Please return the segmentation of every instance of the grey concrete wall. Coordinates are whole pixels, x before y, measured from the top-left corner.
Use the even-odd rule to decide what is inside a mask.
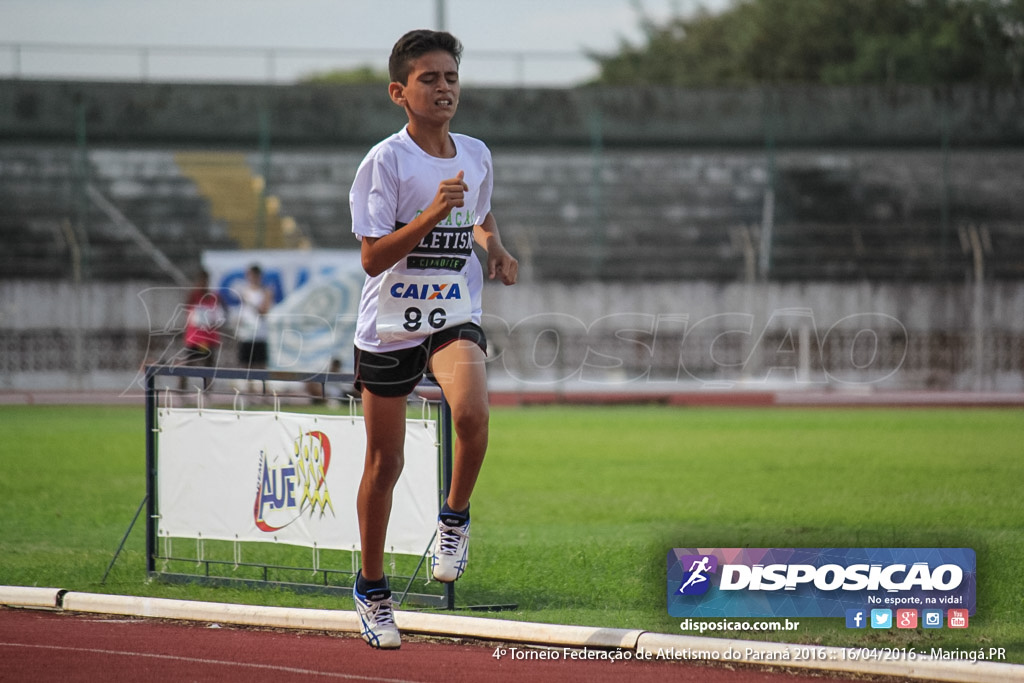
[[[586,328],[609,315],[684,316],[694,323],[716,317],[737,314],[753,316],[756,326],[763,326],[779,310],[804,309],[812,312],[817,326],[826,329],[844,318],[858,315],[879,314],[891,317],[909,330],[925,333],[939,331],[960,332],[972,330],[972,317],[963,313],[973,306],[974,286],[963,284],[888,283],[863,282],[845,283],[812,282],[752,284],[685,281],[650,284],[593,282],[580,284],[530,283],[513,287],[490,286],[485,291],[485,312],[514,326],[531,317],[553,313],[577,320]],[[984,288],[982,315],[990,328],[1024,335],[1024,283],[989,283]]]
[[[492,145],[590,144],[598,133],[606,145],[763,145],[769,136],[779,145],[902,145],[935,144],[947,134],[957,144],[1024,145],[1024,89],[994,90],[970,85],[950,89],[857,87],[837,88],[795,86],[771,90],[759,88],[705,89],[633,88],[517,89],[467,89],[461,98],[459,130],[485,138]],[[251,143],[260,137],[261,113],[266,111],[274,144],[368,145],[404,124],[404,113],[390,102],[383,86],[168,84],[4,80],[0,82],[0,141],[74,140],[77,111],[83,112],[89,139],[94,142],[209,144]]]
[[[567,385],[609,390],[663,390],[687,386],[806,388],[827,386],[844,390],[917,389],[1024,391],[1024,284],[991,282],[978,291],[969,285],[905,283],[726,283],[691,281],[638,284],[626,283],[529,283],[511,288],[493,286],[485,290],[485,322],[494,355],[490,377],[502,387],[556,389]]]
[[[489,373],[498,388],[555,388],[578,385],[615,390],[677,390],[697,386],[835,387],[842,389],[958,389],[1024,392],[1024,282],[987,283],[979,293],[967,284],[857,283],[725,283],[689,281],[651,284],[619,283],[525,283],[509,288],[490,284],[485,291],[485,320],[493,355]],[[129,388],[143,365],[176,349],[182,290],[147,282],[95,283],[76,288],[71,283],[0,280],[0,389],[81,388]]]
[[[485,310],[493,318],[514,326],[531,317],[549,314],[571,317],[588,327],[605,316],[627,314],[686,317],[694,321],[730,314],[747,314],[767,321],[775,310],[799,308],[811,310],[820,324],[828,327],[846,316],[876,312],[894,317],[909,329],[922,332],[971,330],[971,317],[963,313],[973,306],[974,289],[971,284],[925,283],[824,282],[747,284],[736,282],[687,281],[654,283],[592,282],[576,284],[527,282],[511,287],[489,285],[485,290]],[[85,330],[125,330],[160,333],[171,326],[189,289],[153,281],[89,282],[77,285],[69,281],[0,279],[0,330],[21,331],[79,327]],[[984,284],[983,314],[993,328],[1024,335],[1024,283],[1001,282]]]

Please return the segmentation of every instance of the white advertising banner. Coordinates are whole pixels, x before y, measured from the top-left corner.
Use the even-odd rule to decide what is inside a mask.
[[[157,477],[158,532],[161,537],[198,538],[218,540],[277,542],[309,547],[348,550],[360,548],[355,499],[365,456],[365,431],[361,416],[309,415],[295,413],[162,408],[158,412],[158,454]],[[435,420],[407,420],[404,470],[395,489],[386,547],[391,552],[419,556],[425,551],[436,528],[439,505],[437,432]]]

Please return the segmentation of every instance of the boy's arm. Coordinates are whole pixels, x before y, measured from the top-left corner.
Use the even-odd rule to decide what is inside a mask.
[[[409,223],[400,229],[381,237],[363,237],[361,247],[361,263],[366,273],[372,277],[381,274],[410,253],[415,246],[441,221],[449,215],[452,208],[464,206],[464,194],[468,188],[463,179],[464,174],[461,170],[456,177],[442,181],[430,206]]]
[[[506,285],[512,285],[516,283],[518,275],[518,262],[503,246],[493,214],[488,212],[483,222],[474,227],[474,239],[487,253],[487,273],[489,278],[493,279],[497,276]]]

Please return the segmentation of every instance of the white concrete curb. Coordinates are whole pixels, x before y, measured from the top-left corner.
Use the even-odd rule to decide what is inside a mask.
[[[653,633],[635,630],[547,624],[398,610],[395,619],[402,632],[413,634],[460,637],[554,647],[590,648],[630,650],[635,658],[691,662],[721,662],[894,676],[913,679],[967,683],[1008,683],[1024,680],[1024,666],[984,661],[939,660],[923,655],[888,662],[866,655],[864,649],[813,646]],[[360,633],[359,619],[354,611],[272,607],[70,592],[54,588],[33,588],[0,586],[0,605],[132,616],[283,628],[291,628]]]
[[[60,609],[60,596],[64,591],[54,588],[46,588],[11,586],[0,586],[0,604],[23,607]]]
[[[138,597],[68,592],[63,597],[62,607],[69,611],[171,619],[192,620],[244,625],[354,632],[360,633],[359,619],[354,611],[332,610],[300,609]]]
[[[644,632],[640,630],[632,630],[536,623],[420,612],[404,612],[396,609],[396,623],[403,632],[431,635],[443,635],[509,642],[556,646],[635,649],[638,639]]]

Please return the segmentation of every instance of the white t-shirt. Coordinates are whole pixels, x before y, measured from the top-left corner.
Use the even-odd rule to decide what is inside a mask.
[[[382,237],[408,224],[432,203],[442,180],[453,178],[462,170],[468,189],[463,207],[457,207],[389,271],[374,277],[367,276],[362,292],[354,344],[361,349],[379,353],[415,346],[432,331],[424,324],[420,338],[385,342],[378,334],[377,325],[382,282],[391,272],[396,276],[448,276],[462,274],[469,292],[472,323],[480,324],[483,279],[481,266],[473,250],[474,225],[482,223],[489,212],[493,185],[491,153],[482,141],[461,134],[450,134],[457,150],[454,158],[436,158],[423,151],[404,128],[371,149],[358,168],[350,193],[350,204],[354,233],[359,237]]]
[[[261,312],[267,301],[268,295],[267,290],[260,286],[256,286],[247,282],[239,293],[240,304],[238,311],[238,336],[241,341],[267,341],[267,332],[265,318]]]

